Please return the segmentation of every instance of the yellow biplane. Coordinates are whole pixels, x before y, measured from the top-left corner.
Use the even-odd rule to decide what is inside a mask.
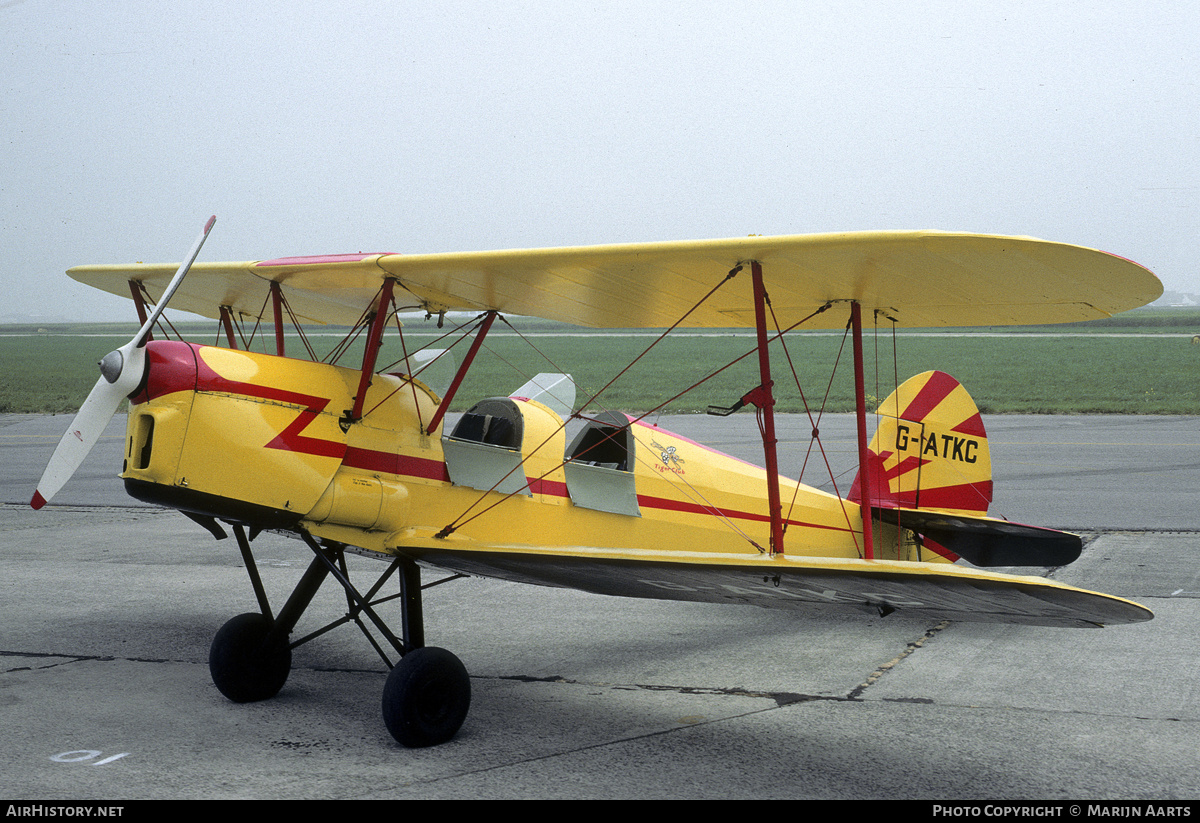
[[[220,692],[237,702],[267,699],[284,685],[291,663],[293,629],[323,581],[331,575],[346,590],[351,618],[365,615],[400,658],[395,666],[371,638],[390,670],[382,700],[387,729],[405,746],[425,746],[450,740],[465,719],[470,700],[469,676],[454,654],[424,644],[421,567],[620,596],[756,605],[812,612],[837,608],[1055,626],[1096,626],[1149,620],[1152,613],[1136,603],[1046,580],[984,571],[987,566],[1059,566],[1080,555],[1079,536],[987,517],[993,482],[985,426],[967,391],[949,375],[931,371],[902,382],[876,410],[877,430],[869,441],[862,348],[864,319],[897,327],[984,326],[1055,323],[1101,318],[1152,301],[1163,289],[1149,270],[1105,252],[1028,238],[933,232],[873,232],[430,255],[365,254],[192,265],[213,223],[210,219],[182,265],[85,266],[69,270],[74,279],[133,299],[143,324],[132,340],[100,361],[101,377],[58,446],[32,499],[39,509],[66,483],[125,397],[130,403],[122,479],[133,498],[177,509],[220,538],[234,531],[260,610],[235,617],[219,630],[210,649],[210,672]],[[751,405],[759,417],[765,468],[753,466],[589,399],[579,402],[570,376],[540,372],[509,396],[482,398],[455,419],[446,413],[495,320],[525,314],[593,328],[751,328],[758,381],[720,415]],[[778,355],[792,331],[838,328],[853,341],[859,473],[844,497],[781,477],[776,453],[774,380],[789,373]],[[409,352],[396,368],[376,369],[383,332],[392,326],[405,342],[398,312],[415,310],[441,323],[447,312],[469,312],[461,337],[467,349],[444,390],[421,378],[423,364],[441,352]],[[314,559],[278,613],[273,612],[255,568],[250,542],[265,529],[302,538]],[[366,341],[356,369],[287,356],[287,323],[348,325]],[[167,303],[218,320],[223,347],[150,337]],[[391,563],[366,592],[350,582],[347,551],[382,558]],[[244,329],[263,322],[274,329],[274,354],[248,351]],[[391,631],[376,606],[397,598],[403,630]],[[394,574],[400,595],[379,595]]]

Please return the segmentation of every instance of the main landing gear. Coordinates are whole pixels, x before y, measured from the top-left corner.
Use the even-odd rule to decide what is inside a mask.
[[[395,740],[408,747],[433,746],[450,740],[462,725],[470,705],[470,680],[463,663],[445,649],[424,646],[420,570],[414,561],[398,557],[364,596],[351,584],[342,544],[320,544],[308,534],[301,535],[314,554],[314,559],[277,616],[273,616],[243,527],[237,524],[233,529],[262,612],[238,615],[227,622],[216,634],[210,650],[209,667],[214,684],[228,699],[240,703],[270,699],[284,686],[290,670],[292,649],[342,624],[354,621],[390,669],[381,700],[384,723]],[[320,586],[330,574],[342,585],[348,599],[346,616],[292,643],[289,636]],[[403,624],[402,637],[397,638],[375,611],[375,605],[399,598]],[[395,666],[361,619],[364,614],[375,627],[400,658]],[[402,592],[374,600],[376,593],[395,571],[399,576]]]

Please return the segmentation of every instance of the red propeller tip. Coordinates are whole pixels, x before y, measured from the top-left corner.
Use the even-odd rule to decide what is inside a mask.
[[[46,501],[41,494],[40,491],[35,490],[35,491],[30,504],[34,510],[40,510],[46,503]]]

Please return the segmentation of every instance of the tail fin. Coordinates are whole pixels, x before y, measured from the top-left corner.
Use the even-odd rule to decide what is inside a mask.
[[[906,380],[878,409],[879,425],[869,446],[868,466],[872,507],[886,509],[931,509],[947,513],[985,515],[992,498],[991,464],[986,431],[975,402],[957,380],[942,371],[928,371]],[[861,478],[856,476],[849,499],[863,503]]]
[[[868,466],[872,514],[877,520],[918,534],[921,547],[944,560],[964,559],[979,566],[1059,566],[1075,561],[1082,551],[1082,540],[1076,535],[989,518],[985,516],[992,497],[991,463],[985,428],[973,400],[956,379],[940,371],[930,371],[908,379],[879,408],[880,423],[869,447]],[[855,478],[849,499],[863,504],[861,478]]]

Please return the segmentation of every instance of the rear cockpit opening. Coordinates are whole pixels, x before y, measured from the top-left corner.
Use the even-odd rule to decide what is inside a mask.
[[[592,466],[627,471],[631,470],[634,445],[629,420],[625,415],[607,412],[594,417],[574,439],[568,451],[568,460]]]
[[[568,491],[574,504],[581,507],[617,514],[640,516],[634,477],[635,442],[631,428],[630,418],[624,414],[605,412],[591,418],[583,430],[575,437],[567,451],[567,460],[564,467]]]

